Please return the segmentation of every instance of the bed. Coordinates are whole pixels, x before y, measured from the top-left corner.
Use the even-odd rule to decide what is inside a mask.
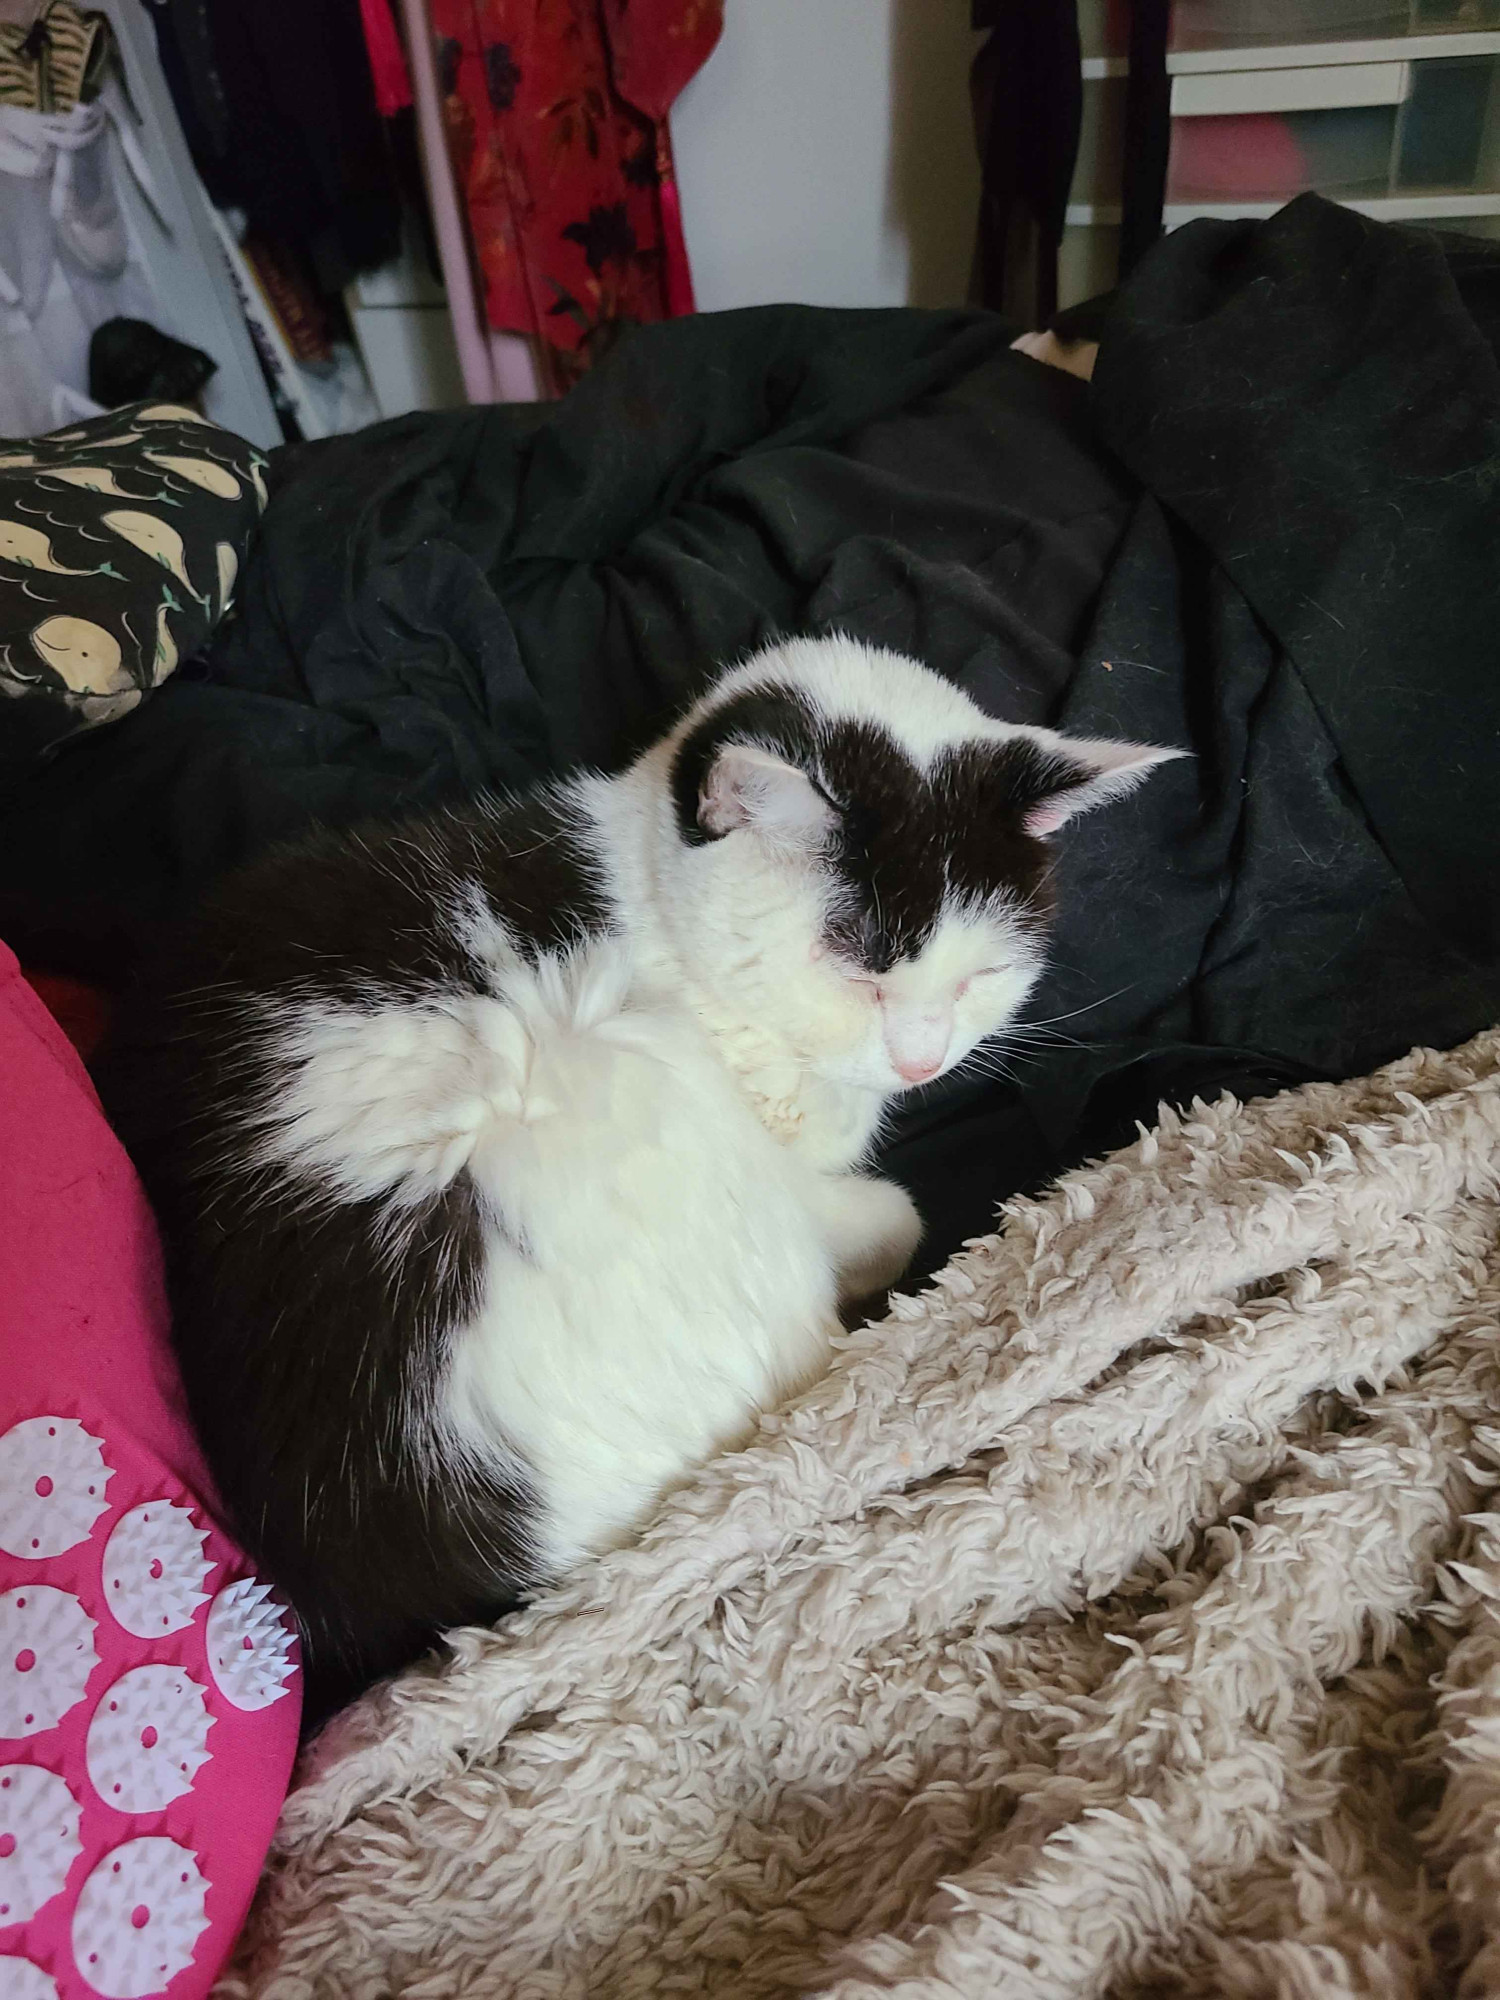
[[[281,453],[234,617],[137,710],[7,774],[0,931],[31,965],[107,987],[215,875],[283,836],[627,758],[721,661],[781,632],[837,629],[925,657],[997,715],[1193,749],[1185,774],[1081,826],[1062,854],[1056,959],[1002,1073],[958,1078],[911,1102],[880,1162],[915,1194],[929,1232],[888,1323],[853,1334],[831,1379],[673,1502],[641,1550],[612,1557],[496,1633],[475,1632],[333,1722],[308,1752],[228,1994],[906,1993],[1491,1992],[1500,1790],[1500,1550],[1484,1498],[1500,1474],[1495,1338],[1500,954],[1500,594],[1494,466],[1500,462],[1500,251],[1378,224],[1308,196],[1265,223],[1197,223],[1165,240],[1097,315],[1093,382],[1038,363],[992,315],[767,308],[642,330],[559,406],[414,417]]]

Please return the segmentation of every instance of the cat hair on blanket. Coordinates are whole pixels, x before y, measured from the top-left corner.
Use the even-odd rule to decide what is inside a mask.
[[[664,1492],[712,1455],[745,1442],[758,1419],[826,1366],[841,1304],[891,1285],[914,1253],[922,1226],[908,1195],[863,1166],[887,1104],[957,1064],[1016,1017],[1041,970],[1049,924],[1049,841],[1074,814],[1128,792],[1171,752],[993,721],[948,682],[908,659],[838,638],[782,642],[727,672],[664,738],[619,776],[580,775],[516,800],[490,799],[393,827],[311,838],[223,884],[141,985],[104,1070],[105,1096],[162,1221],[180,1367],[210,1468],[240,1537],[293,1603],[323,1701],[401,1666],[452,1625],[491,1620],[582,1559],[636,1534]]]

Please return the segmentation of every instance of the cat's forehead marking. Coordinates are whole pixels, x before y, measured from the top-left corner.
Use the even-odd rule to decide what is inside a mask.
[[[848,640],[823,638],[787,640],[726,674],[716,691],[730,702],[759,690],[798,698],[810,713],[826,724],[869,723],[886,731],[919,768],[928,768],[943,752],[976,739],[997,740],[1008,734],[1006,726],[986,716],[963,691],[920,664],[901,655]]]
[[[1045,846],[1022,829],[1022,807],[1047,787],[1056,759],[1027,739],[973,742],[940,751],[925,770],[916,764],[887,731],[872,723],[844,721],[819,732],[820,781],[840,812],[828,859],[840,889],[831,900],[826,926],[828,941],[841,955],[878,973],[919,954],[936,933],[946,911],[992,909],[1009,923],[1046,920],[1049,859]]]
[[[700,800],[717,756],[728,743],[754,746],[802,771],[830,806],[832,822],[822,857],[831,879],[822,940],[848,962],[881,973],[921,955],[946,913],[985,912],[1006,932],[1038,931],[1050,915],[1049,852],[1025,826],[1026,808],[1074,784],[1087,773],[1059,738],[986,717],[962,692],[911,660],[847,642],[792,641],[759,656],[728,674],[684,731],[671,764],[671,786],[679,832],[690,846],[717,837],[700,823]]]

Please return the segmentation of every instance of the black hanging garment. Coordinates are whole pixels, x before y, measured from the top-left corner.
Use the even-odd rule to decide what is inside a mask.
[[[1057,306],[1057,263],[1080,136],[1082,113],[1081,54],[1075,0],[973,0],[972,25],[990,32],[971,69],[971,93],[982,177],[974,301],[1037,326],[1047,323]]]
[[[1170,0],[1131,0],[1121,186],[1122,212],[1118,272],[1123,281],[1161,236],[1170,141],[1170,79],[1165,68],[1170,26]]]
[[[212,0],[174,0],[153,14],[163,65],[196,164],[215,204],[243,209],[253,230],[293,253],[322,295],[336,299],[355,274],[389,261],[399,248],[400,208],[396,182],[376,106],[357,0]]]

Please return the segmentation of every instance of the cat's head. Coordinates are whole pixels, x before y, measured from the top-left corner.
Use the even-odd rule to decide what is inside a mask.
[[[1042,970],[1051,908],[1050,839],[1077,814],[1131,791],[1154,766],[1181,751],[1078,738],[990,719],[953,685],[907,658],[842,639],[796,640],[767,649],[725,676],[664,745],[675,843],[662,884],[679,953],[697,978],[743,1016],[773,1027],[815,1074],[883,1094],[911,1088],[944,1073],[1015,1017]]]

